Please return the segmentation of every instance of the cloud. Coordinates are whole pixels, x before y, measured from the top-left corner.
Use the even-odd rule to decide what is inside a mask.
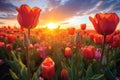
[[[15,19],[16,17],[16,13],[15,6],[8,0],[0,0],[0,19]]]
[[[0,12],[15,12],[15,7],[11,2],[10,4],[9,0],[0,0]]]
[[[46,0],[48,1],[48,5],[45,11],[45,13],[44,11],[41,15],[41,19],[45,21],[42,22],[46,21],[44,22],[54,21],[58,22],[60,21],[69,19],[74,17],[75,16],[80,16],[93,14],[101,12],[120,12],[120,0],[76,0],[78,1],[74,0],[65,0],[67,1],[63,3],[65,4],[62,4],[63,0]]]

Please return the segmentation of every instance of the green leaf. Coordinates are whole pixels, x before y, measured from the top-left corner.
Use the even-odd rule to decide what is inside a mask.
[[[93,74],[92,69],[92,64],[90,64],[87,69],[86,74],[86,79],[90,78],[92,75]]]
[[[22,68],[20,73],[22,78],[22,80],[27,80],[27,75],[28,77],[27,73],[27,70],[25,66],[24,68]]]
[[[90,80],[103,80],[104,78],[104,74],[97,74],[93,76]]]
[[[41,65],[40,65],[36,72],[35,71],[31,80],[38,80],[39,76],[41,73]]]
[[[115,80],[115,76],[113,74],[108,67],[107,69],[106,67],[105,72],[105,76],[107,80]]]
[[[19,77],[15,74],[17,73],[13,72],[11,69],[9,70],[11,75],[14,80],[19,80]]]

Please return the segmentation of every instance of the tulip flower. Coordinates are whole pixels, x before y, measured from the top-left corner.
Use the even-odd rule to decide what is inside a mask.
[[[11,35],[7,35],[6,39],[7,37],[6,41],[7,40],[8,43],[13,43],[15,41],[16,37],[17,36]]]
[[[95,40],[93,41],[97,44],[102,44],[103,42],[103,37],[99,35],[95,35],[93,40]]]
[[[68,34],[73,35],[74,35],[75,32],[75,28],[74,27],[72,28],[68,28]]]
[[[12,49],[12,44],[6,44],[6,49],[9,51],[13,50]]]
[[[31,8],[26,4],[24,4],[19,7],[21,8],[16,7],[16,9],[18,12],[18,14],[17,19],[19,23],[21,26],[21,28],[27,28],[28,30],[28,38],[30,38],[30,30],[31,28],[35,28],[37,25],[39,21],[39,14],[40,16],[41,9],[37,7]]]
[[[95,52],[95,59],[100,59],[101,57],[101,52],[98,48]]]
[[[102,60],[104,55],[104,50],[106,42],[106,35],[112,34],[115,30],[119,22],[119,18],[117,14],[115,13],[99,13],[98,15],[97,13],[93,19],[91,16],[89,18],[90,20],[93,24],[95,29],[99,34],[103,35],[103,40],[104,38],[102,48],[102,53],[100,61],[102,64]]]
[[[28,6],[30,5],[24,4],[19,7],[21,8],[16,7],[16,9],[18,12],[18,14],[17,19],[22,28],[32,28],[36,27],[37,23],[38,24],[40,12],[41,12],[41,9],[37,7],[31,8]]]
[[[42,63],[42,76],[47,79],[49,80],[50,79],[54,76],[55,72],[55,64],[53,60],[49,57],[45,58],[45,59]]]
[[[0,59],[0,64],[1,66],[4,62],[3,59]]]
[[[82,49],[82,54],[85,59],[93,59],[95,56],[95,50],[94,46],[89,45],[91,46],[87,46],[83,48]]]
[[[93,24],[96,31],[100,34],[104,35],[108,35],[114,32],[116,28],[118,23],[119,23],[119,18],[116,13],[99,13],[98,15],[97,13],[93,19],[91,16],[89,18],[92,23]]]
[[[85,30],[86,28],[86,24],[81,24],[80,27],[81,25],[81,30]]]
[[[38,51],[39,51],[40,55],[40,57],[44,59],[45,58],[47,57],[45,50],[45,47],[40,47]]]
[[[33,49],[33,47],[34,49],[33,44],[29,44],[29,47],[28,45],[29,50]]]
[[[65,50],[65,51],[64,53],[65,57],[70,57],[72,55],[72,51],[70,47],[66,47]]]
[[[0,48],[2,48],[6,45],[5,44],[4,42],[0,42]]]
[[[61,80],[69,80],[69,76],[67,70],[66,69],[62,69],[61,74]]]

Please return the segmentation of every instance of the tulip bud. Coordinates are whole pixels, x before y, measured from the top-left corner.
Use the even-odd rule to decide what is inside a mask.
[[[68,73],[66,69],[62,69],[61,74],[61,80],[69,80],[69,78]]]
[[[101,51],[97,49],[95,52],[95,59],[100,59],[101,57]]]
[[[4,62],[1,58],[0,60],[0,64],[1,66]]]
[[[11,51],[12,49],[12,44],[7,44],[6,47],[8,51]]]
[[[4,42],[0,42],[0,48],[3,48],[5,46]]]
[[[17,48],[17,51],[20,52],[22,51],[22,48],[18,47],[20,48]]]
[[[50,79],[54,76],[55,72],[55,64],[53,60],[49,57],[45,58],[45,59],[42,63],[42,76],[47,79]]]
[[[65,57],[70,57],[72,55],[72,51],[70,47],[66,47],[65,50],[65,51],[64,53]]]
[[[35,48],[39,48],[40,46],[40,44],[39,43],[35,43],[34,46]]]
[[[40,76],[38,80],[43,80],[45,79],[41,77]]]
[[[83,48],[82,49],[82,54],[84,58],[89,59],[93,59],[95,56],[95,50],[94,46],[87,46]]]
[[[40,47],[38,51],[39,51],[40,55],[40,57],[44,59],[45,58],[47,57],[45,50],[45,47]]]
[[[29,49],[33,49],[33,45],[31,43],[28,47]]]

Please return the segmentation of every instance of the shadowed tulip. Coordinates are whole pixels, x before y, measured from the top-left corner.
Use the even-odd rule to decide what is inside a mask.
[[[93,24],[96,31],[100,34],[104,35],[108,35],[114,32],[116,28],[118,23],[119,23],[119,18],[116,13],[99,13],[98,15],[97,13],[93,19],[91,16],[89,18],[92,23]]]
[[[5,44],[4,42],[0,42],[0,48],[2,48],[6,45]]]
[[[16,7],[16,9],[18,12],[18,14],[17,19],[22,28],[33,28],[37,26],[39,20],[39,16],[41,11],[41,9],[37,7],[30,8],[27,4],[24,4],[19,7],[21,8]]]
[[[69,76],[67,70],[66,69],[62,69],[61,74],[61,80],[69,80]]]
[[[13,50],[12,49],[12,44],[6,44],[6,49],[9,51]]]
[[[50,79],[54,76],[55,72],[55,64],[53,60],[49,57],[45,58],[45,59],[42,63],[42,76],[47,79],[49,80]]]
[[[1,66],[4,62],[1,58],[0,60],[0,64]]]

